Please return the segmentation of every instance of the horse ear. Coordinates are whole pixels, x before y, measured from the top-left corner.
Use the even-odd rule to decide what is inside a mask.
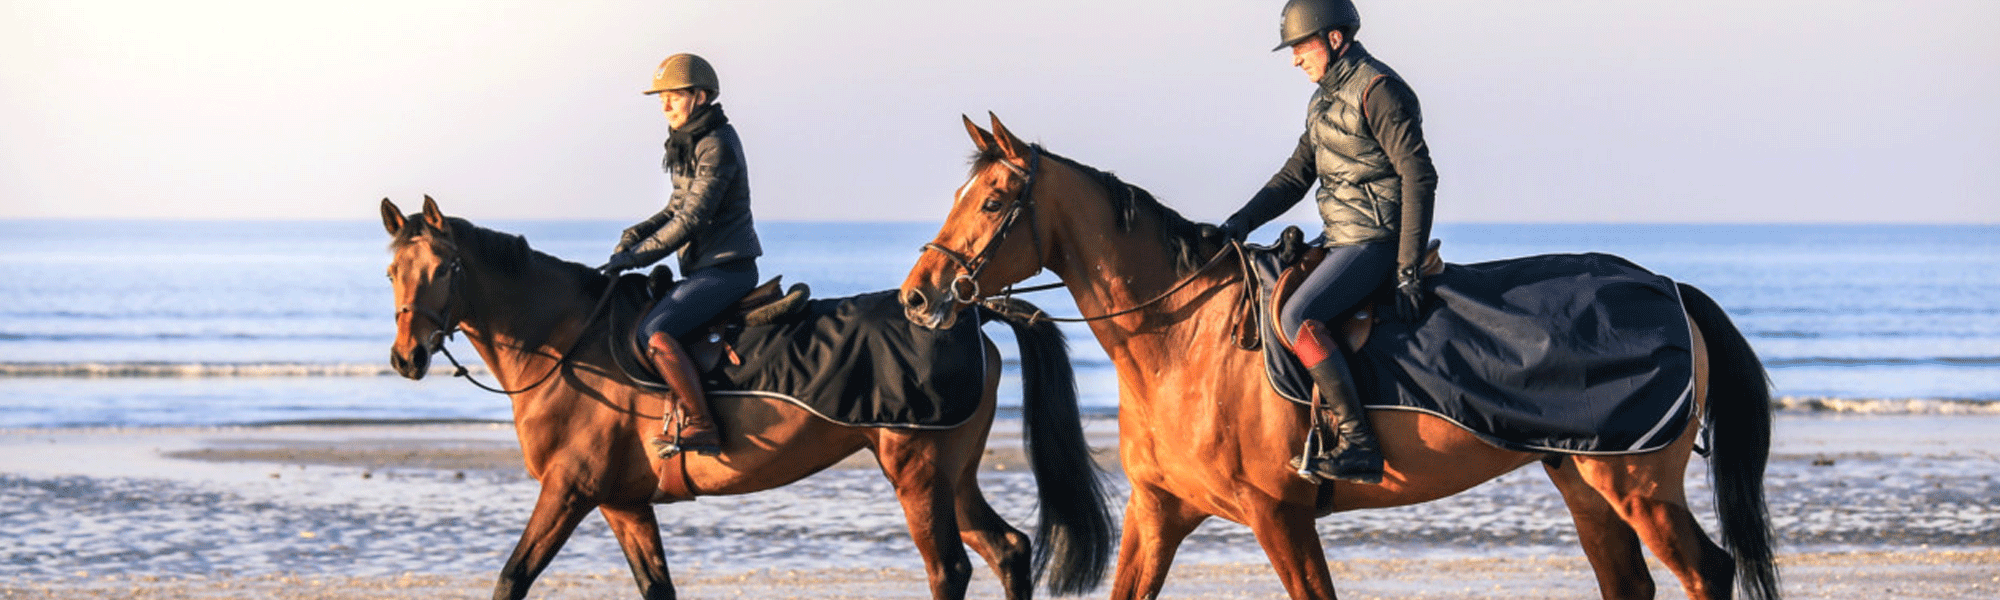
[[[972,138],[976,149],[983,154],[991,148],[995,142],[993,135],[985,130],[978,127],[968,116],[962,115],[962,119],[970,137]]]
[[[426,224],[434,230],[447,235],[451,234],[449,225],[434,199],[425,194],[424,199],[423,213]]]
[[[988,112],[992,125],[993,136],[1004,154],[1009,158],[1020,159],[1027,155],[1028,145],[1008,130],[995,114]]]
[[[385,196],[380,205],[381,214],[385,228],[391,236],[398,235],[406,223],[406,219],[399,208]]]

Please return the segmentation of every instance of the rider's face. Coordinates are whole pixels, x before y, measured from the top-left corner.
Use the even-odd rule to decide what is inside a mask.
[[[1291,46],[1293,57],[1293,66],[1302,69],[1311,81],[1318,82],[1324,75],[1330,62],[1331,44],[1340,44],[1343,34],[1339,31],[1333,31],[1324,36],[1315,36],[1301,41]]]
[[[662,103],[662,107],[670,128],[677,129],[686,124],[692,113],[697,107],[703,93],[697,90],[688,89],[663,91],[658,94]]]

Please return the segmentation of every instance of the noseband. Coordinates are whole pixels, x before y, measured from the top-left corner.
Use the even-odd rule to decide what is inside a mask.
[[[981,292],[977,278],[989,264],[995,251],[1006,238],[1022,215],[1027,214],[1031,234],[1035,237],[1033,246],[1036,253],[1035,267],[1038,273],[1042,267],[1043,259],[1040,239],[1034,211],[1033,192],[1042,154],[1039,146],[1030,146],[1031,154],[1025,170],[1003,159],[996,162],[1023,177],[1022,189],[1002,218],[998,228],[977,253],[969,256],[934,242],[926,243],[921,250],[937,252],[956,264],[961,272],[947,287],[952,299],[962,304],[973,304],[987,299]]]

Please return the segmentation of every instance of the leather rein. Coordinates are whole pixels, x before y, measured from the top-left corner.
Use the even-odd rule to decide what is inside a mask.
[[[982,295],[976,279],[988,265],[995,251],[1006,238],[1022,214],[1028,215],[1030,233],[1035,236],[1036,270],[1041,271],[1044,260],[1033,198],[1034,186],[1042,156],[1040,145],[1031,145],[1030,159],[1024,169],[1002,159],[997,163],[1023,177],[1023,189],[1016,197],[993,235],[976,254],[969,256],[934,242],[925,243],[921,251],[936,251],[957,265],[961,272],[947,287],[952,300],[964,304],[978,304],[1004,314],[1020,314],[989,301],[995,297]],[[1042,321],[1083,323],[1109,319],[1137,312],[1160,302],[1188,286],[1233,251],[1240,254],[1240,243],[1231,239],[1230,244],[1167,290],[1137,305],[1097,316],[1054,317],[1039,309],[1030,314],[1021,314],[1031,322]],[[1015,294],[1049,290],[1064,287],[1065,283],[1058,282],[1022,288],[1006,287],[997,297],[1004,298]],[[961,283],[969,285],[969,292],[962,292]]]
[[[399,307],[398,312],[413,312],[430,320],[436,327],[425,344],[443,354],[454,368],[453,376],[463,378],[480,389],[497,394],[509,395],[531,391],[546,383],[567,364],[586,336],[580,334],[557,359],[547,372],[526,386],[513,390],[508,390],[487,385],[472,376],[469,371],[451,352],[446,343],[462,329],[459,322],[452,318],[451,309],[457,303],[459,282],[464,273],[462,259],[454,254],[452,265],[449,269],[450,279],[447,285],[446,300],[443,311],[439,312],[417,307],[412,303]],[[619,279],[612,277],[604,292],[584,322],[583,328],[586,332],[607,305],[616,290]]]

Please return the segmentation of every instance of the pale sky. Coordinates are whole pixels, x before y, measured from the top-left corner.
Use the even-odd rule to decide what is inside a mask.
[[[997,112],[1016,133],[1147,188],[1191,218],[1218,222],[1239,206],[1281,165],[1301,131],[1311,84],[1274,46],[1281,0],[1174,2],[1128,0],[548,1],[347,0],[343,2],[0,0],[0,218],[373,219],[382,196],[413,207],[426,192],[468,219],[581,218],[637,221],[662,206],[668,184],[658,165],[666,129],[655,99],[639,95],[661,57],[684,50],[706,55],[720,71],[723,103],[745,140],[759,220],[942,220],[971,150],[958,116]],[[2000,223],[2000,2],[1992,0],[1565,0],[1361,0],[1362,40],[1419,92],[1440,177],[1438,222],[1869,222]]]

